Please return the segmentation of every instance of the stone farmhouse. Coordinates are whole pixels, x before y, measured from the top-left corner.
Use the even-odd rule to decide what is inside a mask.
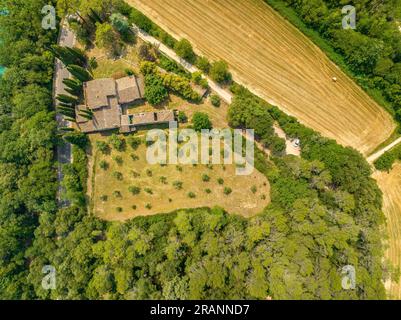
[[[127,106],[143,101],[144,97],[144,82],[143,78],[134,76],[129,76],[115,80],[111,78],[97,79],[85,82],[83,86],[84,96],[84,104],[76,107],[76,122],[82,132],[88,133],[99,132],[114,129],[120,129],[121,132],[131,132],[136,130],[136,127],[146,125],[167,123],[175,120],[175,116],[174,111],[147,112],[136,114],[124,114]],[[92,119],[85,118],[79,115],[84,110],[88,110],[92,111],[93,115]]]

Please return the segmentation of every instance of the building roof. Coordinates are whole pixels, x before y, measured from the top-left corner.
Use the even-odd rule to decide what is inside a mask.
[[[135,126],[152,124],[165,123],[172,121],[175,121],[174,111],[166,110],[167,111],[153,112],[144,112],[135,114],[125,115],[121,115],[121,127],[130,126]]]
[[[116,97],[108,97],[108,105],[109,106],[93,110],[93,116],[92,120],[83,122],[78,122],[80,128],[82,132],[92,132],[108,130],[118,128],[120,127],[120,107]],[[77,120],[79,116],[77,113]]]
[[[117,128],[121,127],[121,105],[131,103],[143,98],[144,92],[144,83],[143,78],[132,76],[123,78],[116,80],[111,78],[97,79],[89,81],[84,83],[84,87],[85,105],[77,106],[77,122],[83,132],[94,132]],[[79,111],[89,109],[93,111],[93,119],[89,120],[79,115]]]
[[[142,78],[138,78],[134,76],[126,77],[115,80],[116,82],[118,95],[120,104],[126,104],[131,103],[143,98],[144,90],[144,84]]]
[[[152,112],[140,113],[127,116],[130,118],[129,122],[133,125],[140,125],[153,124],[170,122],[175,120],[174,116],[174,112],[169,110],[170,111]]]
[[[96,109],[108,106],[108,96],[116,96],[117,93],[115,80],[111,78],[105,78],[103,79],[97,79],[86,82],[84,84],[85,103],[88,108],[92,109]]]

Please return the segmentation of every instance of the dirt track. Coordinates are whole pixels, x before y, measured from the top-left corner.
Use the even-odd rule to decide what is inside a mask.
[[[395,266],[399,268],[401,267],[401,163],[396,163],[390,173],[378,172],[374,172],[374,177],[377,181],[384,195],[383,210],[387,219],[387,233],[389,237],[388,242],[388,248],[385,257]],[[397,284],[397,283],[388,281],[386,283],[386,287],[391,299],[401,299],[401,282]]]
[[[175,36],[188,38],[194,45],[196,51],[212,59],[223,59],[228,62],[236,80],[250,88],[254,92],[288,113],[297,117],[300,121],[345,145],[353,146],[366,155],[390,136],[395,127],[391,117],[351,80],[346,76],[308,39],[261,0],[221,0],[217,1],[183,0],[149,0],[145,2],[141,0],[128,0],[132,5],[141,10],[167,31]],[[337,83],[332,81],[332,77],[337,77]]]

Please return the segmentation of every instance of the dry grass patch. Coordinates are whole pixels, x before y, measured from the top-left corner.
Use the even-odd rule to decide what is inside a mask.
[[[212,207],[217,205],[234,214],[238,214],[248,217],[261,212],[268,204],[270,200],[270,188],[266,177],[256,170],[249,176],[235,176],[235,165],[213,165],[211,169],[204,165],[165,165],[149,165],[146,159],[146,146],[143,142],[136,151],[127,145],[126,151],[120,152],[113,149],[110,154],[103,154],[95,149],[96,141],[107,141],[107,137],[98,134],[90,136],[93,148],[90,162],[93,167],[89,170],[91,174],[89,178],[91,197],[91,210],[97,216],[106,220],[123,220],[139,216],[170,212],[180,208]],[[100,168],[107,163],[107,169]]]
[[[341,144],[351,146],[366,154],[390,136],[395,129],[395,125],[390,115],[374,101],[333,63],[328,59],[324,53],[300,32],[261,0],[238,0],[198,1],[170,0],[166,6],[166,0],[127,0],[133,5],[141,10],[167,31],[178,38],[185,37],[193,43],[196,51],[212,59],[223,59],[228,62],[236,80],[250,88],[263,98],[299,119],[303,123],[329,137],[334,138]],[[332,81],[333,76],[339,79],[336,83]]]

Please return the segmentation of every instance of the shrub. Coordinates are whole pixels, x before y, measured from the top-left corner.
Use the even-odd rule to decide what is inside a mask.
[[[148,147],[152,146],[155,142],[155,140],[146,140],[146,143],[145,143],[147,147]]]
[[[113,159],[117,164],[121,166],[123,164],[123,160],[121,156],[114,156]]]
[[[162,74],[161,76],[163,80],[163,85],[168,89],[183,97],[185,99],[192,101],[199,102],[201,99],[200,95],[195,91],[193,89],[190,82],[187,78],[183,77],[173,74]]]
[[[190,197],[191,199],[196,197],[196,194],[193,192],[189,192],[188,195],[189,199]]]
[[[152,170],[148,169],[147,168],[146,173],[148,177],[152,177],[153,175]]]
[[[217,179],[218,184],[223,185],[224,183],[224,179],[220,178]]]
[[[142,61],[140,65],[140,72],[145,76],[149,75],[153,75],[157,73],[157,67],[155,63],[147,61]],[[146,76],[145,79],[146,81]]]
[[[206,113],[200,112],[195,112],[192,119],[194,129],[197,131],[201,131],[203,129],[212,129],[212,125],[208,115]]]
[[[134,204],[132,207],[133,210],[136,210],[137,208],[136,204],[135,206]]]
[[[103,154],[109,154],[110,152],[110,148],[108,144],[106,142],[102,141],[96,141],[96,146],[99,151]]]
[[[146,208],[149,210],[153,207],[152,206],[150,203],[147,203],[145,207]]]
[[[208,194],[210,194],[212,192],[211,189],[207,188],[206,190],[205,188],[205,192]]]
[[[196,62],[196,66],[202,71],[206,74],[208,74],[210,69],[210,63],[206,57],[198,57],[197,61]]]
[[[178,190],[181,190],[183,185],[183,182],[179,181],[174,181],[173,184],[174,188]]]
[[[153,194],[153,193],[152,189],[147,187],[147,188],[144,189],[145,192],[149,194]]]
[[[112,174],[114,178],[121,181],[122,179],[123,181],[123,174],[121,172],[115,171],[114,170],[113,174]]]
[[[121,212],[124,210],[120,207],[117,207],[116,210],[117,212]]]
[[[212,80],[216,81],[218,83],[223,83],[231,81],[232,76],[231,75],[228,70],[228,66],[226,62],[224,61],[217,61],[213,63],[212,64],[210,68],[209,74]]]
[[[191,63],[194,62],[196,55],[195,57],[191,43],[186,39],[182,39],[179,41],[175,43],[174,49],[178,56],[186,60]]]
[[[179,122],[182,123],[186,123],[188,121],[188,117],[186,116],[185,112],[181,111],[179,111],[178,116],[178,118],[177,116]]]
[[[141,189],[140,187],[136,186],[129,186],[128,191],[134,195],[138,195],[140,193]]]
[[[229,187],[225,187],[224,190],[224,194],[227,195],[231,194],[232,193],[232,189]]]
[[[124,71],[127,76],[131,76],[135,75],[135,74],[134,70],[130,69],[131,68],[126,68]]]
[[[213,106],[218,107],[220,107],[221,103],[221,100],[219,96],[215,94],[213,94],[212,96],[211,94],[210,100]]]
[[[207,174],[203,174],[202,176],[202,180],[203,182],[207,182],[210,181],[210,178]]]
[[[158,65],[163,69],[169,72],[171,72],[184,77],[188,78],[192,75],[188,72],[180,65],[173,60],[164,55],[160,55]]]
[[[176,165],[176,170],[180,172],[184,171],[183,170],[182,166]]]
[[[100,160],[99,166],[101,169],[106,170],[109,168],[109,164],[104,160],[102,160],[101,162]]]
[[[139,160],[139,157],[137,155],[133,154],[130,155],[130,156],[133,161],[135,161]]]
[[[109,138],[108,140],[112,147],[118,151],[124,151],[125,147],[125,139],[115,134],[112,134]]]
[[[257,188],[254,184],[251,188],[251,191],[254,195],[257,191]]]
[[[167,184],[167,178],[165,176],[161,176],[159,179],[162,184]]]
[[[149,43],[143,43],[145,44],[141,44],[138,49],[138,56],[140,60],[144,60],[150,62],[154,62],[156,61],[158,56],[158,52],[156,48]]]
[[[129,136],[127,139],[128,144],[130,145],[133,150],[135,150],[139,147],[141,143],[141,139],[139,138],[137,138],[133,136]]]
[[[108,200],[108,196],[106,195],[102,195],[100,198],[100,199],[102,202],[106,202]]]
[[[122,198],[121,192],[117,190],[116,190],[114,191],[113,192],[113,196],[117,198]]]
[[[168,95],[168,92],[166,88],[163,83],[163,79],[158,75],[154,74],[149,74],[145,76],[145,91],[144,95],[146,99],[151,105],[155,106],[160,104],[167,99]]]
[[[203,89],[207,89],[209,88],[209,84],[207,80],[208,79],[203,78],[199,81],[198,85],[200,85]]]
[[[194,83],[199,85],[201,82],[203,78],[202,75],[203,74],[199,71],[192,73],[191,78],[191,79]]]
[[[137,172],[133,170],[131,170],[131,175],[135,178],[136,178],[140,176],[140,173]]]

